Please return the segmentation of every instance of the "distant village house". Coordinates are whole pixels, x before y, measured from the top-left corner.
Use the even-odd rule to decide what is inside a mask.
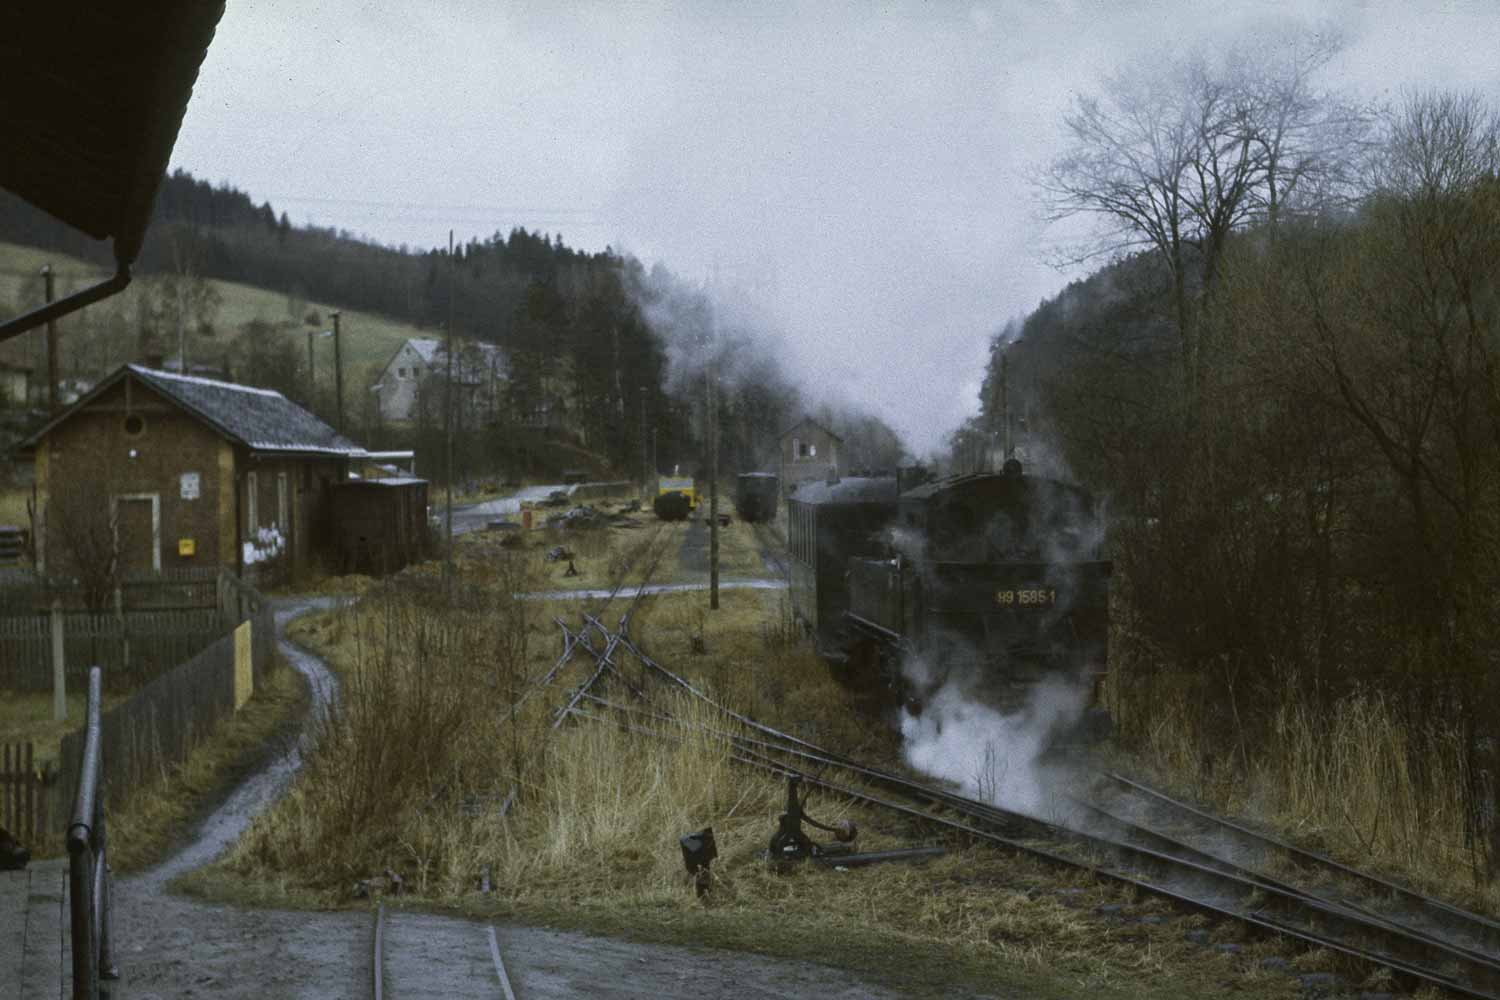
[[[401,345],[381,372],[371,391],[376,395],[381,418],[386,421],[404,423],[418,421],[425,393],[441,393],[449,371],[445,342],[434,338],[410,338]],[[509,376],[505,354],[497,345],[464,340],[460,345],[453,362],[453,377],[457,398],[457,416],[464,426],[476,426],[495,417],[501,404],[504,385]],[[442,399],[425,399],[432,412],[441,414]]]

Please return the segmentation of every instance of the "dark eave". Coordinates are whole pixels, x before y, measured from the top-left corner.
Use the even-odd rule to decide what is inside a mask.
[[[169,161],[197,75],[225,6],[213,0],[145,0],[132,4],[53,1],[0,3],[0,136],[0,185],[73,227],[97,239],[112,239],[118,272],[109,281],[0,326],[0,341],[124,288],[149,222],[156,193]]]

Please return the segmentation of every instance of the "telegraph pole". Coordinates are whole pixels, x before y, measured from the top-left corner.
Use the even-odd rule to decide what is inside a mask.
[[[647,425],[646,412],[646,386],[642,384],[639,388],[640,402],[640,433],[642,468],[643,477],[642,486],[644,494],[649,495],[650,469],[648,458],[648,444],[646,434]]]
[[[49,412],[55,412],[58,408],[58,337],[54,320],[48,319],[46,327],[46,338],[48,397]],[[54,302],[54,276],[50,263],[43,266],[40,273],[44,279],[44,296],[47,304]]]
[[[316,330],[308,330],[307,335],[308,363],[308,408],[315,408],[316,404],[314,399],[315,389],[314,338]]]
[[[716,357],[711,355],[709,363],[708,408],[709,413],[710,467],[710,608],[716,611],[719,607],[719,579],[718,452],[719,424],[717,416],[717,402],[718,394]],[[711,351],[716,345],[716,337],[711,337]]]
[[[337,429],[341,435],[344,431],[344,402],[341,357],[340,310],[333,310],[331,314],[333,319],[334,348],[335,358]]]
[[[454,233],[450,228],[448,268],[449,302],[446,341],[445,416],[446,492],[444,582],[451,591],[453,573],[453,479],[454,475],[453,416],[453,358],[454,274],[455,270],[454,251]]]

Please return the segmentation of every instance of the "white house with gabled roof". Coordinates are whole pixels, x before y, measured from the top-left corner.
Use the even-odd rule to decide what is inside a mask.
[[[381,419],[393,422],[409,422],[417,419],[424,385],[441,389],[448,373],[448,360],[443,340],[435,338],[408,338],[396,351],[370,390],[377,395]],[[464,424],[472,427],[497,408],[509,371],[505,354],[497,345],[474,341],[460,341],[454,364],[454,380]]]

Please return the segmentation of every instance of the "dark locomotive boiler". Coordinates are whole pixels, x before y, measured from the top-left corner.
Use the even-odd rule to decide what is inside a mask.
[[[919,700],[950,679],[1004,710],[1020,707],[1037,684],[1055,677],[1098,685],[1107,663],[1109,562],[1098,557],[1103,532],[1095,503],[1086,490],[1058,480],[1026,475],[1014,460],[1001,472],[952,477],[897,493],[893,481],[876,480],[855,489],[830,487],[789,501],[789,543],[793,564],[792,597],[797,613],[816,634],[820,651],[855,675],[878,675],[904,698]]]

